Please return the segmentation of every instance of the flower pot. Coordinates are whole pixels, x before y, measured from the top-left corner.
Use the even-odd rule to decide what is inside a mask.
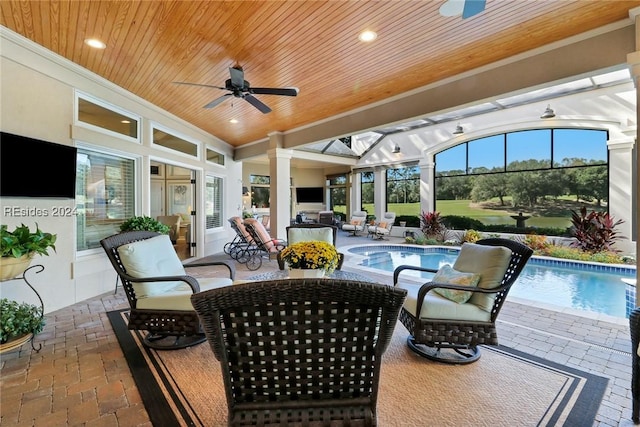
[[[0,257],[0,281],[10,280],[23,273],[25,269],[29,266],[33,258],[33,254],[26,254],[19,258],[7,257]]]
[[[325,270],[321,269],[289,269],[289,278],[322,278],[325,274]]]
[[[27,334],[13,338],[4,343],[0,343],[0,354],[14,350],[20,347],[24,344],[29,341],[33,338],[33,333],[29,333]]]

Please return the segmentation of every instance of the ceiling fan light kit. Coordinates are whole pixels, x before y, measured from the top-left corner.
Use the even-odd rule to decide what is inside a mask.
[[[271,108],[254,96],[256,94],[287,96],[297,96],[300,90],[295,87],[274,88],[260,87],[251,87],[249,82],[244,79],[244,72],[242,66],[236,65],[229,68],[230,78],[226,80],[224,87],[203,84],[184,82],[175,82],[173,83],[213,88],[230,91],[229,92],[213,100],[203,107],[208,109],[215,107],[231,97],[241,98],[248,102],[264,114],[271,112]]]

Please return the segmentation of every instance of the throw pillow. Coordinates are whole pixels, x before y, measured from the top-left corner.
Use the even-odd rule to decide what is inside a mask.
[[[380,222],[378,226],[380,228],[386,228],[388,224],[386,223],[388,222]]]
[[[361,222],[360,220],[351,220],[350,223],[351,225],[358,226],[362,223]]]
[[[510,261],[511,255],[511,251],[507,247],[482,245],[471,243],[463,243],[460,253],[453,266],[456,270],[469,273],[475,273],[480,274],[481,279],[477,286],[486,289],[493,289],[500,285]],[[477,305],[484,310],[489,312],[492,310],[495,294],[475,293],[472,297],[470,302]]]
[[[454,269],[449,265],[444,265],[437,272],[432,279],[432,282],[446,284],[452,284],[468,286],[472,287],[477,286],[481,278],[479,274],[461,272]],[[433,291],[448,299],[460,304],[466,303],[470,299],[473,294],[472,292],[452,289],[440,288],[435,288]]]

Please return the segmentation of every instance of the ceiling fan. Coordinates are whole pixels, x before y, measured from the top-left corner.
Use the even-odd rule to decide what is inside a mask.
[[[251,87],[249,82],[244,79],[244,73],[243,69],[239,64],[229,68],[230,78],[225,81],[225,86],[223,87],[204,84],[184,82],[175,82],[173,83],[188,85],[214,88],[222,90],[226,90],[230,92],[215,99],[203,107],[206,108],[212,108],[220,104],[231,97],[235,97],[244,99],[264,114],[266,114],[272,111],[268,106],[252,95],[259,94],[290,96],[297,96],[299,89],[294,87],[276,88]]]

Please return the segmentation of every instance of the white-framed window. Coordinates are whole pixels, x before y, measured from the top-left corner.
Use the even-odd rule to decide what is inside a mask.
[[[101,239],[119,232],[119,227],[126,219],[135,215],[135,159],[105,152],[82,146],[78,146],[76,166],[77,250],[81,251],[99,248]]]
[[[223,206],[223,179],[219,177],[207,175],[205,185],[205,207],[206,229],[210,229],[217,228],[222,226]]]
[[[75,123],[81,126],[90,128],[99,132],[115,135],[120,138],[124,137],[131,141],[140,143],[140,129],[141,117],[81,92],[75,92],[75,113],[74,117]]]

